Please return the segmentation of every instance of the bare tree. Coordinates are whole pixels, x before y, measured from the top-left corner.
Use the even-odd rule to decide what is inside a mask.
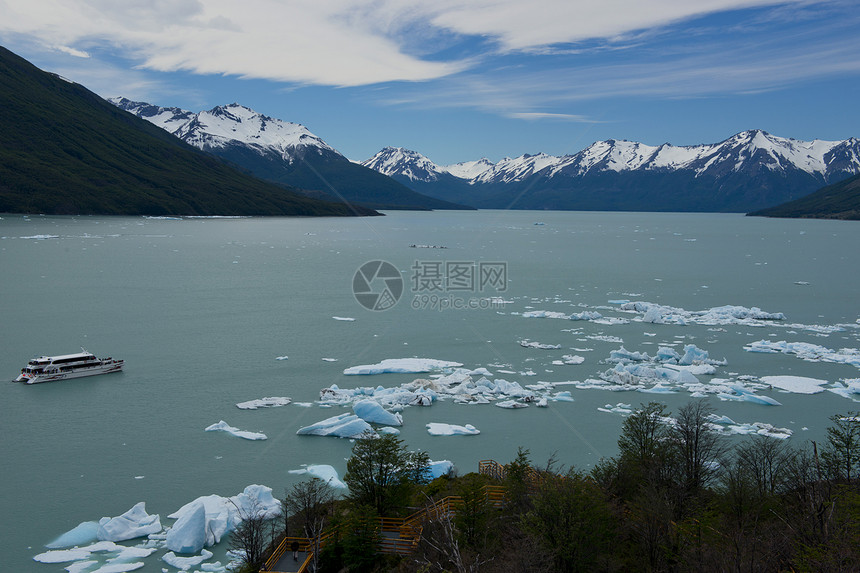
[[[314,570],[317,568],[320,550],[320,539],[331,515],[336,496],[332,487],[321,479],[314,477],[309,480],[293,485],[291,490],[286,495],[282,503],[285,510],[298,521],[304,534],[311,542],[312,565]]]
[[[720,466],[720,458],[726,453],[723,439],[708,425],[707,416],[713,413],[713,408],[703,400],[695,400],[680,408],[675,425],[672,429],[672,438],[678,457],[681,486],[688,493],[694,494],[709,486],[718,475]]]
[[[252,569],[256,570],[262,566],[266,540],[266,525],[269,520],[264,509],[255,501],[250,507],[242,508],[235,505],[241,520],[230,535],[230,548],[241,553],[243,563]]]
[[[435,507],[429,498],[426,504],[427,519],[424,523],[419,548],[413,559],[422,567],[421,571],[445,573],[452,569],[458,573],[477,573],[487,560],[481,558],[481,555],[461,546],[460,542],[462,535],[456,528],[454,510],[450,507]]]

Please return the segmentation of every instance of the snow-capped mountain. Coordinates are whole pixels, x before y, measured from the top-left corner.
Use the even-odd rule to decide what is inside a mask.
[[[304,190],[308,195],[340,202],[352,202],[375,208],[437,209],[464,208],[438,199],[424,196],[401,184],[372,170],[352,162],[302,125],[266,116],[236,103],[196,113],[173,107],[161,107],[120,97],[109,99],[111,103],[160,127],[193,146],[245,168],[258,177]]]
[[[134,102],[124,98],[110,98],[110,102],[119,107],[149,121],[201,150],[223,148],[240,143],[257,150],[261,155],[275,151],[285,160],[291,162],[296,159],[296,155],[306,153],[308,148],[315,149],[320,153],[324,152],[339,153],[302,125],[265,116],[237,103],[216,107],[211,110],[195,113],[173,107],[165,108],[141,102]]]
[[[853,138],[843,141],[802,141],[774,136],[760,130],[751,130],[737,134],[721,143],[693,146],[651,145],[621,140],[600,141],[573,155],[555,156],[540,154],[508,158],[492,164],[488,159],[440,167],[417,152],[396,148],[386,148],[363,164],[401,181],[422,193],[483,207],[509,207],[515,198],[514,206],[521,208],[632,209],[745,211],[775,204],[810,193],[825,184],[838,181],[860,172],[860,140]],[[664,194],[656,193],[655,185],[664,188]]]

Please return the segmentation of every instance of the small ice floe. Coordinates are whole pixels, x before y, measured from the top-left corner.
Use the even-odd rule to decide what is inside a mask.
[[[619,343],[619,344],[623,343],[623,339],[619,337],[610,335],[587,335],[586,338],[592,340],[613,343]]]
[[[312,425],[300,428],[297,432],[298,435],[307,435],[330,436],[344,438],[359,438],[363,433],[372,431],[370,424],[355,414],[345,413],[340,415],[328,418]]]
[[[795,281],[794,283],[795,285],[806,286],[810,285],[811,283],[807,281]]]
[[[115,561],[114,565],[119,565],[123,561],[122,566],[131,566],[131,569],[114,569],[114,571],[129,571],[143,567],[144,562],[129,563],[128,560],[138,558],[147,557],[154,552],[156,548],[134,548],[122,546],[110,541],[100,541],[89,545],[67,549],[53,550],[41,553],[33,557],[35,561],[48,564],[70,562],[78,562],[69,569],[83,570],[97,563],[96,561],[83,561],[90,559],[94,553],[118,554],[109,561]],[[103,566],[102,571],[106,567],[110,568],[111,564]]]
[[[780,375],[782,376],[765,376],[760,378],[761,382],[769,385],[776,389],[791,393],[804,394],[816,394],[824,391],[823,385],[828,384],[829,381],[805,377]]]
[[[621,403],[617,403],[616,405],[607,404],[603,407],[597,407],[598,411],[609,413],[613,413],[623,415],[628,415],[633,413],[633,410],[630,404]]]
[[[560,349],[562,345],[545,344],[533,341],[524,340],[520,340],[519,343],[521,347],[528,348],[532,348],[546,350],[556,349]]]
[[[354,366],[344,370],[344,375],[370,375],[386,373],[425,373],[461,367],[462,363],[434,359],[418,358],[403,358],[401,359],[386,359],[376,364]]]
[[[339,489],[347,489],[347,485],[340,480],[338,473],[333,466],[321,464],[306,465],[303,469],[295,470],[289,470],[288,473],[298,475],[307,475],[318,478],[332,487]]]
[[[707,415],[708,422],[708,426],[713,430],[719,433],[726,434],[741,435],[756,434],[778,439],[785,439],[790,438],[793,432],[789,429],[785,428],[779,428],[769,424],[761,422],[743,423],[737,423],[727,416],[721,416],[714,414]]]
[[[355,318],[348,317],[344,317],[334,316],[332,318],[337,321],[342,321],[351,322],[355,321]]]
[[[152,515],[147,514],[145,508],[145,502],[140,502],[118,517],[104,517],[99,520],[96,534],[98,539],[104,541],[123,541],[160,532],[162,528],[158,514]]]
[[[227,498],[217,495],[202,496],[183,506],[167,517],[177,520],[167,533],[164,543],[168,549],[177,553],[190,554],[197,554],[204,548],[220,542],[222,537],[234,529],[247,516],[256,513],[265,518],[273,518],[281,514],[281,503],[273,497],[271,488],[255,484],[246,487],[242,493]]]
[[[724,401],[728,400],[733,401],[743,401],[763,405],[781,406],[782,404],[776,400],[767,396],[756,394],[749,389],[739,384],[732,384],[729,392],[721,392],[717,394],[718,398]]]
[[[507,401],[496,402],[495,405],[501,408],[511,409],[515,409],[524,408],[528,407],[528,404],[520,401],[512,400],[505,400]]]
[[[572,402],[575,400],[572,396],[570,391],[561,391],[557,393],[552,397],[552,401],[559,401]]]
[[[287,397],[265,397],[263,398],[235,404],[238,408],[248,410],[255,410],[259,408],[278,407],[287,405],[291,403],[291,399]]]
[[[845,379],[839,382],[836,382],[832,388],[828,388],[829,391],[846,398],[852,399],[856,401],[860,401],[860,378],[853,379]]]
[[[480,434],[480,431],[471,424],[466,424],[465,426],[443,423],[431,423],[426,423],[427,430],[430,435],[439,436],[470,435],[475,435]]]
[[[191,557],[180,557],[171,551],[162,556],[162,560],[168,564],[182,571],[187,571],[202,564],[205,561],[209,559],[213,556],[212,552],[202,549],[200,555]]]
[[[279,356],[274,359],[281,361],[286,360],[288,360],[288,356],[284,355],[286,356]]]
[[[577,355],[564,355],[561,360],[556,360],[552,361],[552,365],[577,365],[581,364],[585,361],[584,357]]]
[[[335,358],[334,358],[322,358],[322,361],[329,362],[335,362],[339,360]]]
[[[226,422],[222,420],[217,423],[211,425],[204,429],[206,431],[222,431],[234,436],[248,440],[266,440],[267,436],[265,434],[261,433],[246,431],[233,427],[226,423]]]
[[[567,319],[570,317],[568,315],[562,312],[541,310],[536,310],[532,311],[528,311],[521,313],[521,316],[525,318],[542,318],[563,319]]]

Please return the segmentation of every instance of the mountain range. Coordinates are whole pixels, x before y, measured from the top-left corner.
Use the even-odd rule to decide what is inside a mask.
[[[774,136],[760,130],[749,130],[735,135],[719,143],[693,146],[651,145],[621,140],[598,141],[574,155],[554,156],[543,153],[504,159],[496,163],[484,159],[440,167],[418,152],[395,147],[385,148],[362,164],[387,175],[424,194],[481,208],[745,212],[772,206],[807,195],[823,186],[860,173],[860,140],[853,138],[842,141],[802,141]]]
[[[263,179],[297,188],[307,195],[318,198],[362,205],[376,209],[465,209],[469,207],[422,195],[395,180],[359,164],[352,162],[302,125],[266,116],[236,103],[197,113],[174,107],[163,107],[119,97],[108,100],[113,104],[169,132],[188,144],[243,168]]]
[[[83,86],[42,70],[0,46],[0,212],[60,214],[173,215],[336,215],[379,214],[370,209],[312,199],[247,174],[210,155],[205,154],[146,122],[120,110]]]

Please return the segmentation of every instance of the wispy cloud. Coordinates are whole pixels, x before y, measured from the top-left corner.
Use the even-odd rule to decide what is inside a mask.
[[[533,121],[543,120],[564,121],[579,123],[605,123],[602,121],[593,119],[582,115],[561,113],[531,112],[513,112],[506,115],[514,119],[519,119]]]
[[[699,0],[692,2],[677,0],[590,0],[582,3],[565,0],[438,0],[431,2],[408,0],[248,0],[238,3],[233,0],[50,0],[5,0],[0,33],[22,33],[41,40],[47,45],[65,45],[75,56],[87,52],[89,46],[108,45],[145,68],[161,71],[187,71],[203,74],[222,74],[308,84],[352,86],[394,81],[423,81],[449,76],[474,67],[478,61],[456,55],[441,56],[445,47],[464,37],[481,38],[503,51],[525,51],[596,38],[610,38],[715,12],[754,6],[792,3],[804,0]]]

